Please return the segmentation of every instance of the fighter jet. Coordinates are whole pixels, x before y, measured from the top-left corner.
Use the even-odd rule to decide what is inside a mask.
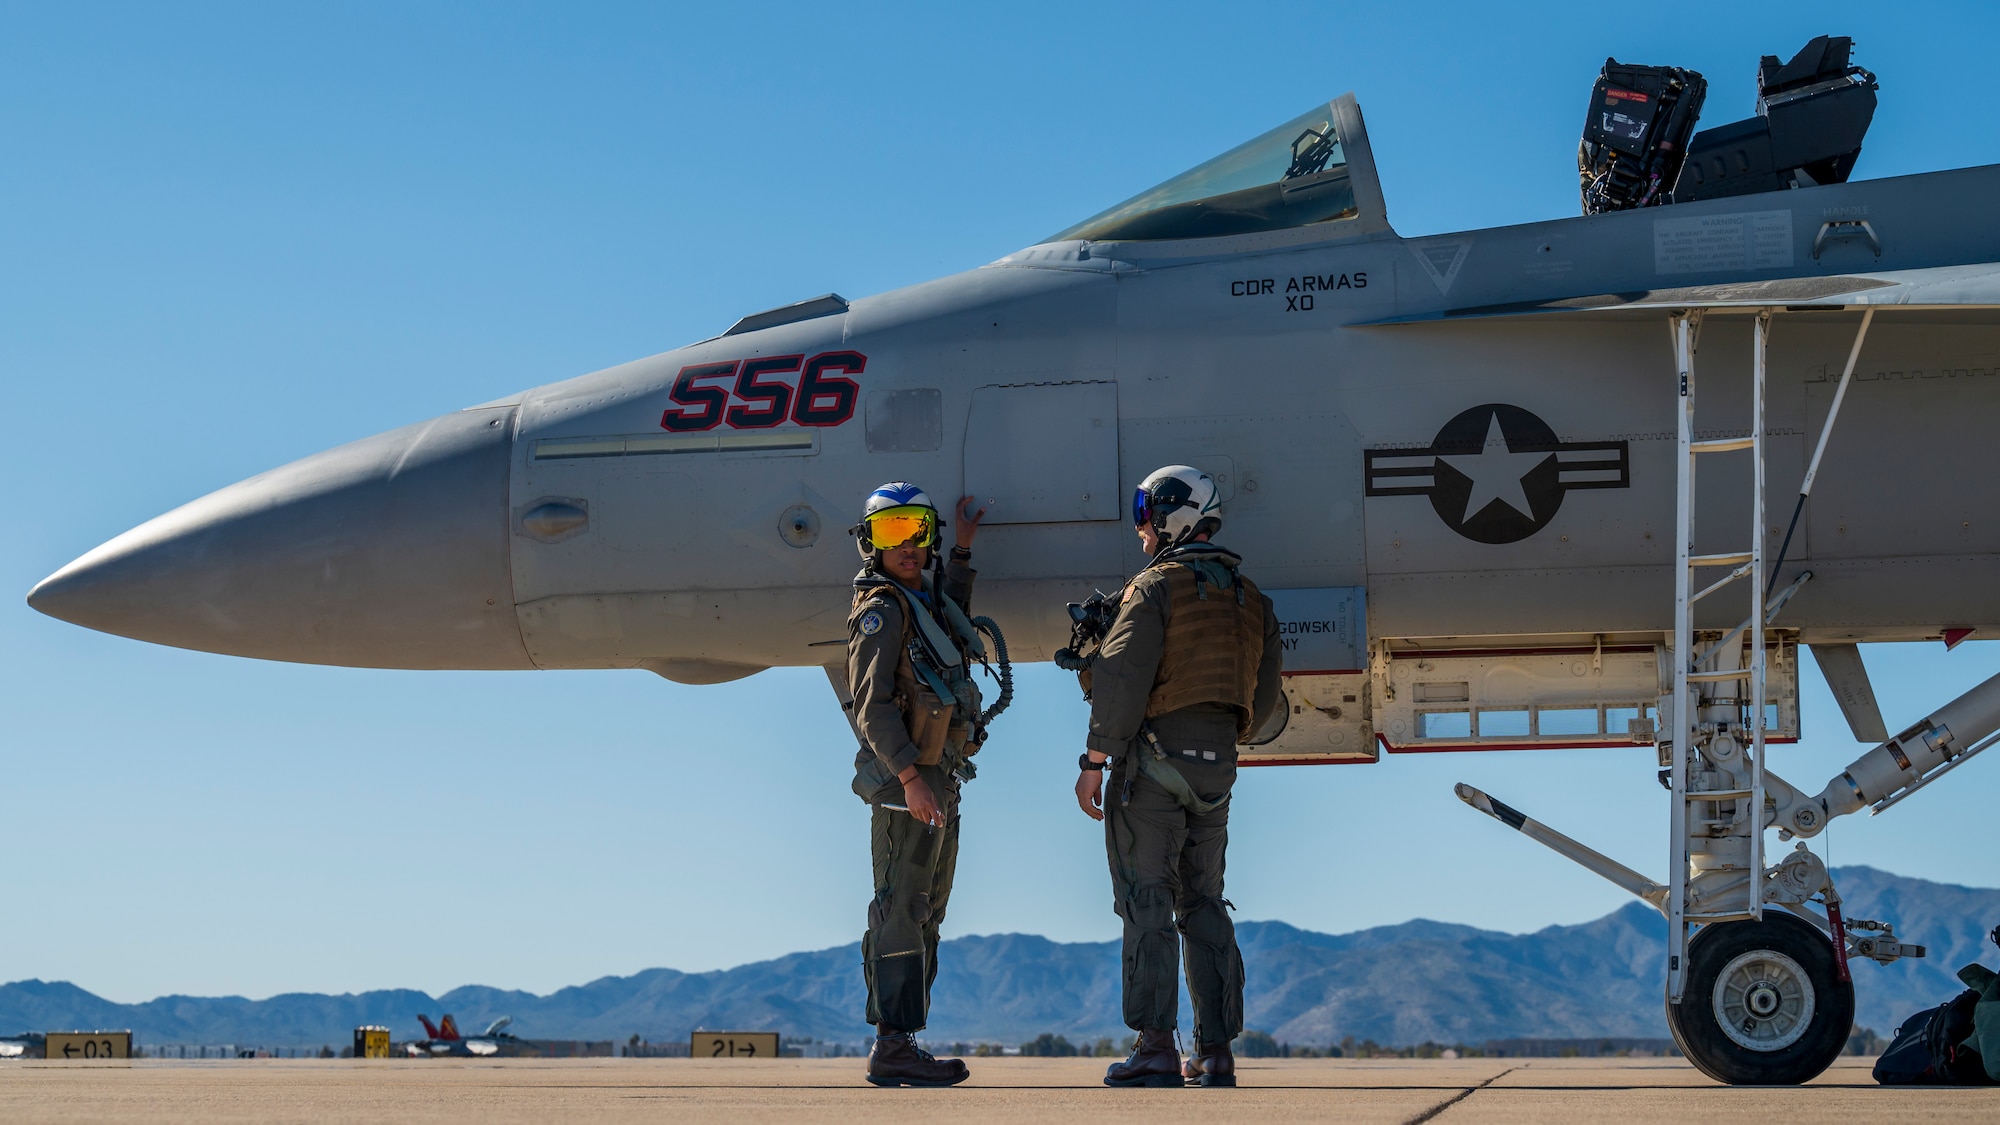
[[[1244,763],[1367,761],[1402,752],[1654,744],[1671,798],[1667,871],[1641,875],[1475,789],[1464,800],[1632,891],[1668,917],[1667,1017],[1690,1059],[1724,1082],[1796,1083],[1820,1073],[1846,1042],[1854,1002],[1848,960],[1920,954],[1871,920],[1845,920],[1824,866],[1808,851],[1768,854],[1766,836],[1812,838],[1837,815],[1890,806],[1981,750],[2000,725],[2000,677],[1888,734],[1856,646],[2000,631],[2000,486],[1985,459],[2000,397],[2000,166],[1851,181],[1878,87],[1841,40],[1817,40],[1792,60],[1764,59],[1755,115],[1696,134],[1705,88],[1692,71],[1608,63],[1589,97],[1580,163],[1584,215],[1408,240],[1392,229],[1360,107],[1351,94],[1317,105],[1210,161],[983,267],[875,297],[820,296],[744,316],[711,339],[364,438],[221,489],[114,538],[42,581],[28,598],[44,614],[144,641],[270,660],[407,669],[641,668],[689,685],[835,660],[854,569],[853,499],[894,478],[982,501],[981,598],[1019,659],[1046,660],[1072,638],[1067,605],[1143,566],[1124,501],[1154,467],[1191,463],[1218,481],[1231,545],[1253,560],[1284,621],[1289,721]],[[1767,744],[1797,738],[1799,645],[1811,646],[1857,737],[1882,743],[1826,785],[1794,786],[1764,767]]]
[[[425,1014],[417,1015],[427,1034],[427,1038],[406,1044],[407,1051],[411,1056],[428,1057],[488,1057],[500,1054],[516,1038],[502,1030],[511,1023],[511,1017],[502,1017],[494,1021],[479,1035],[466,1037],[461,1034],[452,1015],[447,1012],[435,1026]]]

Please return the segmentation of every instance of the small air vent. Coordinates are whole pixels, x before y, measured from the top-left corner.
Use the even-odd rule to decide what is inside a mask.
[[[545,498],[528,506],[521,516],[519,522],[521,529],[531,537],[546,542],[555,542],[580,534],[589,527],[588,501],[569,498]]]

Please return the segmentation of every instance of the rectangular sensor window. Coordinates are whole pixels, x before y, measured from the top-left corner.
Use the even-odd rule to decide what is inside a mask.
[[[870,453],[908,453],[934,451],[940,449],[942,432],[941,392],[934,388],[875,390],[868,395],[866,409],[866,443]]]

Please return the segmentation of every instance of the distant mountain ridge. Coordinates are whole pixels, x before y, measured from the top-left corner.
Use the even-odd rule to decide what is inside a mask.
[[[1518,935],[1423,920],[1330,936],[1267,920],[1237,924],[1247,966],[1247,1025],[1293,1043],[1327,1044],[1348,1036],[1384,1044],[1477,1043],[1499,1038],[1661,1037],[1666,1034],[1661,1004],[1664,921],[1651,909],[1635,901],[1595,921]],[[449,1010],[470,1028],[512,1014],[518,1034],[535,1038],[676,1040],[698,1027],[771,1028],[793,1035],[852,1042],[866,1036],[858,943],[705,973],[655,969],[562,989],[545,996],[472,984],[435,996],[409,989],[335,995],[297,993],[261,999],[166,996],[139,1004],[114,1004],[67,982],[17,981],[0,987],[0,1031],[131,1027],[138,1042],[308,1046],[345,1044],[358,1024],[379,1023],[414,1038],[416,1012]],[[1045,1031],[1083,1040],[1126,1033],[1118,1018],[1118,942],[1062,944],[1029,934],[962,937],[945,942],[928,1039],[1019,1042]],[[1904,938],[1929,945],[1931,957],[1890,966],[1856,965],[1859,1022],[1885,1034],[1912,1011],[1942,1002],[1961,989],[1952,972],[1969,961],[1997,962],[1983,935],[2000,920],[2000,890],[1960,887],[1851,866],[1835,870],[1848,917],[1892,920]]]

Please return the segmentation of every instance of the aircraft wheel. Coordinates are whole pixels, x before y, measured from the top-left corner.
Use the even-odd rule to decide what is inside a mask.
[[[1770,910],[1762,922],[1738,921],[1711,924],[1697,933],[1690,944],[1688,984],[1682,1004],[1666,1004],[1668,1022],[1674,1038],[1687,1058],[1708,1076],[1732,1085],[1797,1085],[1819,1075],[1840,1055],[1853,1028],[1854,996],[1851,982],[1839,982],[1830,940],[1814,926],[1790,914]]]

